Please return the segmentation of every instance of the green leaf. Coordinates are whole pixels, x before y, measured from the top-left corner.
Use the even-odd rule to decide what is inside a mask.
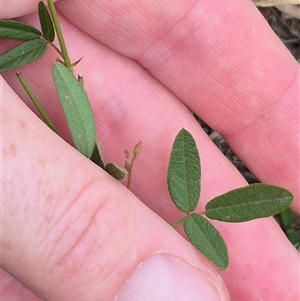
[[[286,234],[289,240],[294,246],[298,245],[300,241],[299,230],[298,231],[295,229],[288,229],[286,232]]]
[[[199,155],[195,141],[190,133],[183,128],[178,134],[175,139],[172,150],[168,170],[167,182],[170,195],[172,200],[177,208],[182,211],[187,213],[192,211],[196,208],[200,195],[200,178],[201,174],[200,167],[200,160]]]
[[[93,152],[90,159],[91,159],[91,161],[98,165],[100,167],[104,169],[104,164],[100,148],[98,143],[96,141]],[[82,84],[81,82],[78,83]]]
[[[296,215],[291,209],[288,208],[284,210],[280,213],[281,221],[282,225],[285,230],[290,229],[292,228],[293,220]]]
[[[122,180],[126,178],[127,174],[127,170],[124,168],[119,167],[112,163],[108,163],[107,165],[106,163],[105,169],[108,173],[116,179],[118,180]]]
[[[187,236],[193,245],[203,254],[209,259],[217,266],[224,271],[227,268],[229,260],[227,247],[225,241],[217,230],[210,222],[200,215],[194,213],[184,218],[184,229]]]
[[[84,155],[89,158],[90,158],[93,153],[96,141],[96,128],[92,110],[86,93],[71,71],[62,64],[58,62],[53,64],[52,73],[59,98],[62,105],[73,140],[77,149]]]
[[[12,20],[0,20],[0,38],[10,39],[15,40],[21,40],[26,41],[40,38],[41,34],[41,32],[37,29],[27,24],[20,22]]]
[[[272,216],[279,213],[290,205],[293,199],[293,195],[288,190],[275,186],[263,184],[254,184],[241,188],[236,189],[228,192],[215,198],[208,203],[205,208],[206,210],[206,216],[212,219],[228,222],[242,222],[265,217]]]
[[[43,35],[46,40],[50,42],[53,42],[55,37],[55,33],[53,23],[47,8],[43,2],[41,0],[38,5],[38,11],[40,23]]]
[[[47,42],[42,39],[36,39],[34,40],[27,41],[19,45],[0,56],[0,72],[4,72],[21,66],[37,60],[42,57],[45,53],[47,48]]]
[[[281,212],[280,215],[280,223],[282,228],[286,234],[291,243],[295,246],[295,245],[299,244],[300,240],[299,229],[297,231],[296,227],[296,223],[297,217],[299,220],[299,216],[289,208],[287,208]]]

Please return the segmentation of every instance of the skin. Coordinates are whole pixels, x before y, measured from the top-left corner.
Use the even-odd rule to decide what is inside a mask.
[[[272,32],[250,1],[150,1],[117,1],[67,0],[56,3],[72,62],[84,56],[74,71],[84,75],[85,86],[95,114],[98,135],[106,162],[114,162],[122,165],[124,160],[123,149],[131,149],[139,140],[143,140],[143,149],[134,167],[131,193],[79,154],[67,143],[70,139],[63,116],[55,94],[49,69],[58,56],[52,48],[40,61],[18,69],[26,78],[65,140],[60,139],[29,110],[33,107],[15,77],[15,71],[4,73],[1,85],[2,114],[3,210],[1,249],[4,300],[112,300],[139,263],[157,253],[171,254],[202,271],[212,279],[225,300],[229,300],[226,291],[226,287],[232,300],[250,301],[259,300],[291,301],[299,299],[299,255],[271,217],[241,224],[214,223],[225,239],[229,248],[230,264],[227,271],[219,272],[167,224],[182,217],[170,202],[166,186],[166,173],[172,142],[182,126],[192,133],[199,148],[202,167],[202,190],[198,211],[213,197],[229,190],[246,185],[241,176],[213,145],[190,114],[188,106],[213,128],[223,135],[234,150],[262,182],[279,185],[292,191],[295,197],[292,207],[299,214],[299,66]],[[2,18],[20,17],[20,21],[39,26],[35,11],[38,1],[3,1],[2,5]],[[11,47],[12,43],[8,41],[2,45],[2,52]]]

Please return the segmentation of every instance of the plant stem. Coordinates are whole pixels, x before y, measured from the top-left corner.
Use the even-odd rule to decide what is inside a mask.
[[[56,32],[58,40],[60,45],[62,56],[64,60],[65,65],[71,72],[73,68],[69,57],[65,43],[60,25],[57,14],[54,4],[52,0],[47,0],[48,5],[51,16]]]
[[[24,89],[32,101],[36,108],[39,112],[41,116],[44,121],[54,132],[58,134],[58,132],[56,128],[52,122],[49,117],[44,110],[34,94],[23,76],[18,72],[17,71],[17,76]]]
[[[127,169],[128,174],[127,179],[127,183],[126,187],[129,189],[130,189],[132,177],[132,170],[133,164],[136,158],[136,156],[132,156],[134,157],[132,158],[130,163]]]
[[[179,226],[179,225],[183,223],[184,219],[189,215],[187,215],[182,218],[172,223],[171,224],[172,227],[175,228]]]
[[[57,53],[63,58],[63,55],[61,51],[54,43],[46,41],[48,42],[48,46],[49,45],[53,48],[54,48]]]
[[[125,167],[128,173],[127,180],[127,188],[129,189],[131,184],[132,174],[132,172],[133,164],[140,152],[142,148],[142,141],[139,141],[135,146],[133,152],[133,156],[130,162],[127,167]]]

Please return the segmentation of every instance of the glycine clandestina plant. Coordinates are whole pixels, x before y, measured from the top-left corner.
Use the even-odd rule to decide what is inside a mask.
[[[191,134],[183,128],[175,138],[169,164],[167,182],[171,198],[177,208],[186,215],[172,226],[176,226],[183,223],[185,233],[193,245],[216,265],[221,269],[226,269],[229,262],[227,248],[225,242],[220,234],[207,218],[228,222],[241,222],[274,215],[287,208],[293,199],[293,195],[288,191],[279,187],[262,184],[253,184],[249,186],[233,190],[216,197],[206,204],[204,212],[198,213],[194,212],[199,201],[201,188],[201,170],[199,154],[196,144]],[[104,163],[97,138],[95,121],[88,97],[84,89],[83,77],[80,75],[76,78],[73,72],[73,67],[79,63],[80,59],[73,63],[70,60],[54,4],[52,0],[47,0],[48,9],[41,0],[37,6],[42,31],[25,23],[9,20],[0,20],[0,38],[16,40],[24,42],[0,56],[0,72],[4,72],[38,60],[45,54],[49,45],[54,48],[61,57],[59,61],[52,63],[52,75],[57,93],[60,100],[76,149],[118,180],[122,180],[127,176],[127,187],[130,187],[133,163],[141,150],[142,145],[140,141],[134,148],[132,155],[126,150],[125,154],[126,158],[124,168],[119,167],[112,163]],[[59,133],[44,110],[23,76],[17,71],[17,77],[42,117],[44,121],[54,132]],[[60,48],[53,44],[56,34]]]
[[[254,184],[250,185],[230,191],[213,199],[206,204],[204,212],[198,213],[194,212],[199,202],[201,189],[201,168],[199,155],[195,140],[187,130],[182,129],[175,138],[170,158],[167,179],[169,194],[176,207],[186,215],[179,220],[173,223],[174,228],[182,223],[186,234],[191,243],[203,254],[222,270],[226,269],[229,263],[228,253],[225,241],[215,227],[211,224],[207,218],[227,222],[232,222],[237,223],[265,217],[272,216],[286,209],[291,203],[293,199],[293,195],[287,190],[280,187],[264,184]]]
[[[116,179],[121,180],[127,178],[127,187],[130,187],[133,163],[141,150],[141,141],[135,146],[132,155],[126,150],[125,153],[126,156],[124,169],[112,163],[104,164],[96,134],[96,128],[93,114],[87,94],[84,89],[83,76],[79,75],[76,79],[73,72],[73,67],[79,63],[81,59],[73,63],[70,60],[54,4],[52,0],[47,0],[48,8],[41,0],[38,5],[38,13],[40,22],[41,30],[21,22],[10,20],[0,20],[0,38],[16,40],[23,42],[0,56],[0,72],[4,72],[38,60],[45,54],[49,45],[55,49],[62,59],[52,64],[52,76],[54,81],[57,94],[62,106],[73,141],[77,150],[90,159],[99,166],[105,170]],[[45,122],[54,132],[58,133],[57,129],[48,116],[23,76],[17,71],[17,77]],[[60,48],[53,43],[56,34]]]

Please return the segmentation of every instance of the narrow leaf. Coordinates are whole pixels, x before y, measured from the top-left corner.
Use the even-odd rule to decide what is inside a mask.
[[[178,209],[187,213],[193,211],[196,207],[199,200],[200,194],[200,160],[199,155],[195,141],[190,133],[183,128],[178,134],[175,139],[172,150],[168,170],[167,182],[170,195],[172,200]]]
[[[62,64],[58,62],[53,64],[52,71],[53,76],[57,92],[64,111],[71,134],[76,147],[82,154],[89,158],[90,158],[93,153],[96,141],[96,132],[95,123],[92,110],[86,93],[71,71]]]
[[[108,163],[107,165],[106,163],[105,169],[108,173],[116,179],[118,180],[122,180],[126,178],[127,174],[127,172],[125,168],[123,168],[119,167],[112,163]]]
[[[272,216],[279,213],[290,205],[293,199],[293,195],[288,190],[275,186],[257,183],[259,184],[254,184],[241,188],[236,189],[228,192],[215,198],[208,203],[205,208],[206,210],[206,216],[212,219],[228,222],[242,222],[265,217]]]
[[[292,227],[293,221],[296,215],[291,209],[288,208],[284,210],[280,213],[281,222],[282,226],[285,230],[293,228]]]
[[[286,234],[290,242],[297,248],[297,244],[298,246],[300,242],[300,239],[299,230],[295,229],[288,229],[286,232]]]
[[[4,54],[0,56],[0,72],[4,72],[21,66],[37,60],[42,57],[45,53],[47,48],[47,42],[42,39],[36,39],[34,40],[30,40],[23,43],[10,50]]]
[[[227,268],[229,260],[227,247],[225,241],[217,230],[210,222],[200,215],[194,213],[184,218],[184,229],[187,236],[193,245],[203,254],[209,259],[217,266],[224,271]]]
[[[37,29],[27,24],[20,22],[12,20],[0,20],[0,38],[10,39],[15,40],[21,40],[26,41],[40,38],[41,34],[41,32]]]
[[[96,141],[93,152],[90,158],[92,162],[93,162],[99,166],[100,167],[104,169],[104,164],[100,148],[98,143]]]
[[[46,40],[50,42],[53,42],[55,37],[55,33],[53,23],[47,8],[43,2],[41,0],[38,5],[38,11],[40,23],[43,35]]]

